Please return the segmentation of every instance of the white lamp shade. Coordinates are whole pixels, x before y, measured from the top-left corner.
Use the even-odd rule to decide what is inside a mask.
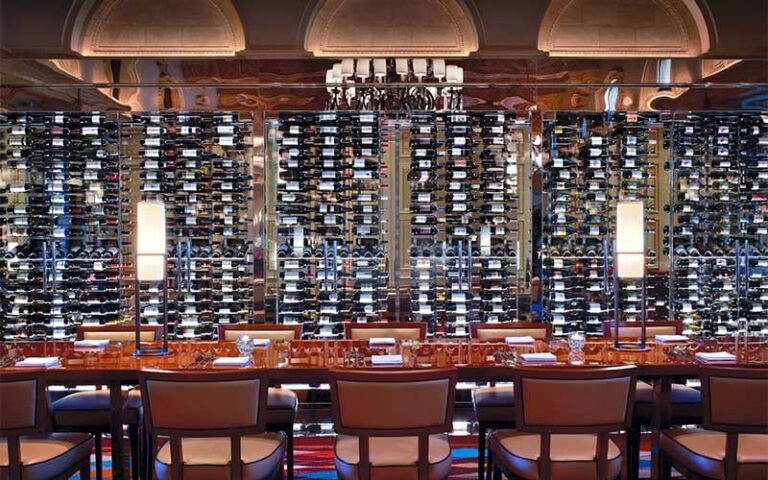
[[[361,79],[366,80],[370,75],[371,59],[367,58],[361,58],[357,60],[356,69],[356,76]]]
[[[432,61],[433,71],[433,75],[436,79],[441,80],[446,77],[446,65],[444,59],[433,59]]]
[[[335,64],[334,64],[332,69],[334,82],[336,83],[340,83],[341,82],[343,78],[342,73],[342,65],[341,63],[337,63]]]
[[[644,277],[645,273],[645,255],[642,253],[618,253],[616,257],[617,269],[617,274],[619,278],[626,279],[640,279]]]
[[[427,60],[423,58],[417,58],[412,60],[414,75],[420,80],[427,75]]]
[[[643,253],[645,248],[644,227],[644,216],[645,210],[643,201],[622,201],[617,203],[616,232],[616,253]]]
[[[353,76],[355,71],[355,59],[343,59],[341,63],[341,77],[346,78]]]
[[[166,268],[165,261],[166,247],[166,208],[164,203],[159,201],[143,201],[137,203],[136,244],[136,251],[137,267],[136,276],[139,281],[159,281],[165,279]]]
[[[449,83],[459,83],[459,67],[454,65],[446,65],[446,81]]]
[[[374,76],[378,79],[385,79],[387,72],[386,63],[386,59],[382,58],[373,59],[373,66]]]
[[[395,61],[395,69],[397,74],[403,76],[407,76],[409,71],[408,68],[408,58],[396,58]]]

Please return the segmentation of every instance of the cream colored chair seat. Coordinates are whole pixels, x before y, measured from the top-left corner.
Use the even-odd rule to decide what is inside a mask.
[[[596,435],[572,435],[556,434],[551,437],[552,480],[563,479],[575,479],[584,480],[597,479]],[[506,430],[496,430],[489,436],[488,445],[494,459],[503,461],[514,474],[523,478],[539,480],[540,435],[536,434]],[[608,468],[609,478],[617,478],[621,472],[621,453],[619,448],[613,441],[609,441],[608,450]]]
[[[416,437],[377,437],[370,439],[369,448],[369,453],[371,465],[371,480],[418,480],[417,467],[418,446]],[[338,435],[335,446],[335,464],[340,480],[357,480],[358,476],[359,452],[359,437],[348,435]],[[451,452],[447,434],[436,434],[429,437],[429,479],[440,479],[445,478],[449,475],[451,466]]]
[[[91,435],[79,433],[51,433],[53,434],[22,436],[20,443],[20,453],[22,464],[22,478],[26,480],[47,480],[65,474],[73,464],[81,462],[89,457],[94,446],[94,441]],[[8,447],[6,438],[0,438],[0,478],[4,480],[9,478],[9,468]]]
[[[213,480],[230,478],[230,468],[231,454],[229,438],[184,438],[182,442],[182,455],[184,459],[183,476],[184,480]],[[286,449],[285,436],[279,432],[247,436],[243,436],[241,442],[241,456],[243,463],[243,479],[259,479],[268,478],[281,467],[282,459]],[[155,464],[156,477],[160,480],[168,480],[172,479],[171,468],[171,462],[170,443],[166,443],[157,453]]]
[[[725,480],[725,467],[726,433],[701,429],[673,429],[663,431],[660,441],[660,445],[669,457],[684,464],[695,473],[709,478]],[[768,478],[768,435],[754,434],[739,434],[737,457],[738,465],[737,471],[739,480],[764,480]]]

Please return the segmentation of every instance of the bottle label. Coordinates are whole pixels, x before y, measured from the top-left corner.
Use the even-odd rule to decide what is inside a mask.
[[[99,131],[98,132],[98,127],[92,126],[88,126],[86,127],[82,127],[82,134],[85,135],[98,135]]]

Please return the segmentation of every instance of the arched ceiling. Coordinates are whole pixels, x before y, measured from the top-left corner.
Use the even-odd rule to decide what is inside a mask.
[[[478,39],[474,22],[466,8],[457,0],[391,0],[384,2],[380,0],[323,0],[317,9],[307,30],[305,46],[306,50],[320,57],[343,57],[347,56],[382,57],[405,56],[439,56],[443,57],[466,56],[478,49]]]
[[[694,0],[625,0],[620,2],[613,0],[552,0],[542,20],[539,32],[538,48],[554,56],[617,57],[696,57],[710,50],[710,35],[704,16]]]
[[[72,34],[72,49],[84,56],[232,56],[245,48],[245,39],[238,13],[229,0],[103,0],[90,12],[84,9],[81,14],[87,14],[85,21],[78,23]]]

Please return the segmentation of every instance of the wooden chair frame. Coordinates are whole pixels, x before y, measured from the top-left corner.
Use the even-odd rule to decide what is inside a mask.
[[[427,326],[426,322],[382,322],[360,323],[344,322],[344,327],[345,339],[352,339],[351,333],[353,329],[410,329],[419,328],[419,341],[424,341],[426,338]]]
[[[679,335],[682,334],[683,328],[682,322],[676,321],[649,321],[645,324],[647,328],[656,327],[675,327],[675,334]],[[605,321],[602,325],[603,338],[613,338],[613,331],[615,327],[615,322],[611,321]],[[623,327],[640,327],[640,322],[619,322],[620,334]],[[623,337],[626,338],[635,338],[633,337]]]
[[[539,478],[551,478],[551,434],[597,434],[596,452],[597,466],[597,478],[601,480],[608,478],[608,456],[609,434],[616,431],[627,430],[631,424],[635,388],[637,377],[636,366],[619,366],[617,367],[587,368],[519,367],[513,372],[513,380],[517,394],[515,404],[515,424],[518,431],[536,433],[540,435]],[[545,425],[538,425],[527,422],[525,416],[525,386],[523,379],[561,380],[568,381],[610,379],[613,378],[630,378],[630,383],[625,410],[625,416],[622,422],[611,424],[567,426]],[[506,471],[499,463],[494,463],[494,473],[498,470],[503,472],[510,478],[516,478],[512,472]],[[622,451],[622,477],[626,478],[627,472],[626,454]]]
[[[516,322],[502,322],[496,323],[474,322],[470,322],[470,338],[474,340],[478,339],[480,329],[481,330],[509,330],[512,332],[515,330],[540,329],[546,329],[545,338],[549,340],[552,336],[552,324],[548,322]]]
[[[294,331],[294,340],[300,340],[302,336],[302,325],[300,324],[295,325],[277,324],[218,324],[218,336],[219,342],[225,341],[224,339],[226,331],[235,331],[239,330],[244,331]]]
[[[160,436],[169,438],[171,454],[171,472],[173,480],[183,480],[183,461],[182,438],[229,437],[231,453],[230,478],[235,479],[242,479],[243,467],[241,451],[241,437],[248,435],[255,435],[265,432],[266,408],[268,384],[267,372],[256,370],[211,372],[201,373],[190,373],[174,371],[153,371],[147,370],[139,373],[140,386],[144,400],[145,416],[145,423],[149,437],[153,440],[153,446],[155,438]],[[223,382],[242,381],[259,380],[259,402],[256,424],[233,428],[202,429],[198,428],[183,429],[155,427],[154,423],[151,400],[147,388],[147,382]],[[149,448],[149,462],[153,469],[157,453],[154,447]]]
[[[135,332],[135,326],[131,325],[115,324],[117,325],[109,325],[89,326],[77,325],[76,330],[76,340],[83,340],[86,332]],[[144,332],[155,331],[154,341],[159,341],[162,336],[162,325],[155,326],[151,325],[142,325],[139,330]]]
[[[50,428],[50,422],[46,389],[47,381],[43,372],[14,372],[12,373],[4,373],[0,378],[1,383],[11,383],[23,381],[34,381],[36,394],[35,403],[35,416],[33,425],[25,428],[17,428],[9,429],[3,428],[3,422],[0,418],[0,437],[7,438],[9,480],[22,480],[21,443],[20,437],[48,432]],[[71,468],[52,480],[66,480],[78,472],[81,479],[90,479],[90,456],[84,460],[75,464]]]
[[[455,368],[440,368],[442,369],[381,371],[341,369],[330,369],[331,405],[335,432],[339,434],[358,436],[359,440],[358,480],[369,480],[371,476],[371,468],[369,452],[369,442],[371,437],[398,437],[409,436],[418,438],[418,455],[417,460],[418,478],[423,479],[429,478],[429,435],[450,432],[453,428],[453,421],[458,373]],[[338,381],[390,383],[415,382],[441,380],[449,380],[449,388],[443,424],[428,427],[412,428],[366,428],[350,427],[343,424],[339,399]]]
[[[725,478],[729,480],[737,480],[738,464],[737,458],[739,434],[768,434],[768,423],[761,425],[748,425],[720,423],[713,421],[711,407],[711,389],[710,380],[715,377],[736,378],[758,380],[765,380],[768,384],[768,369],[763,366],[753,367],[703,367],[700,373],[703,411],[702,426],[706,430],[726,432],[726,446],[724,462]],[[660,450],[662,479],[670,479],[672,467],[689,479],[700,480],[711,480],[708,478],[693,472],[684,465],[675,461]]]

